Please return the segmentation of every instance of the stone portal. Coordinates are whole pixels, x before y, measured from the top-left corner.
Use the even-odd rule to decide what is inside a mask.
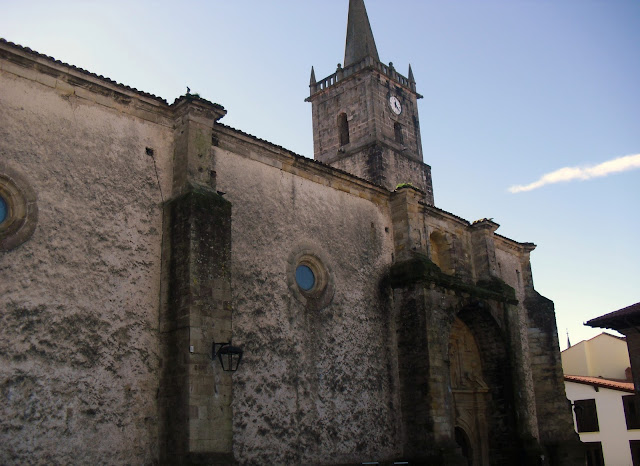
[[[452,326],[449,342],[450,373],[453,398],[453,417],[455,425],[455,439],[467,460],[469,465],[481,465],[488,464],[488,434],[486,413],[489,388],[483,379],[480,353],[474,337],[470,330],[460,319],[456,318]]]

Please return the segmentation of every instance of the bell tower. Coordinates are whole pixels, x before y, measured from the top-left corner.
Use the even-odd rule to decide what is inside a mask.
[[[373,34],[363,0],[350,0],[344,61],[332,75],[317,81],[313,67],[311,72],[310,95],[306,100],[312,103],[312,115],[315,159],[363,178],[393,191],[399,184],[408,183],[425,192],[425,201],[433,206],[433,194],[430,167],[423,162],[417,102],[422,96],[417,93],[415,80],[410,65],[407,78],[396,71],[392,63],[385,65],[380,61]]]

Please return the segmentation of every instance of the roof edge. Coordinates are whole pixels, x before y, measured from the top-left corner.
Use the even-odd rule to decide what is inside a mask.
[[[616,380],[593,377],[570,375],[564,375],[565,382],[572,382],[580,384],[603,388],[630,393],[635,393],[634,385],[633,382],[624,382]]]
[[[97,79],[105,83],[136,94],[148,99],[152,99],[164,104],[169,105],[166,100],[158,96],[148,93],[118,82],[109,78],[56,59],[53,57],[38,52],[28,47],[12,42],[0,37],[0,50],[11,50],[15,52],[19,52],[30,57],[35,61],[42,60],[56,66],[68,68],[71,71]]]

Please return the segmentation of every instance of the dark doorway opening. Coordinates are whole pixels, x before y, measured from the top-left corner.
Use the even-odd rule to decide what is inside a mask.
[[[464,430],[459,427],[455,427],[455,440],[459,447],[461,448],[463,456],[466,458],[468,466],[473,466],[473,452],[471,444],[468,436]]]

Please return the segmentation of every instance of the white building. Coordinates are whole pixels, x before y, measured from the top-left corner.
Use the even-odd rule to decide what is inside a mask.
[[[562,360],[567,398],[571,401],[574,413],[574,423],[581,440],[587,447],[588,465],[630,466],[640,465],[640,400],[634,393],[634,385],[631,381],[627,346],[624,338],[603,333],[593,338],[579,343],[562,352]]]

